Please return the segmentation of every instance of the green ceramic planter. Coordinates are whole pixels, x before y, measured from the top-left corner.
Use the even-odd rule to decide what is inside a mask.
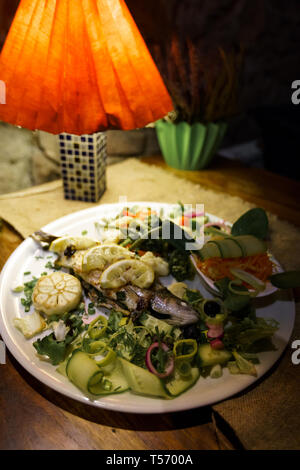
[[[156,131],[161,151],[167,164],[172,167],[185,170],[200,170],[207,167],[210,164],[213,157],[220,145],[227,129],[227,123],[225,122],[202,124],[198,122],[191,125],[185,122],[181,122],[177,124],[170,123],[163,120],[156,121]]]

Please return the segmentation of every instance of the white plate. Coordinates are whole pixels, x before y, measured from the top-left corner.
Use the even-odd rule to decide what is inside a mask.
[[[26,316],[20,303],[21,294],[13,294],[12,289],[24,282],[24,272],[31,271],[32,275],[38,276],[45,270],[46,256],[50,254],[41,250],[33,240],[29,238],[24,241],[15,251],[9,259],[2,271],[0,279],[0,330],[2,337],[11,353],[26,370],[43,383],[55,390],[69,397],[90,405],[116,411],[136,413],[162,413],[186,410],[211,404],[227,398],[237,393],[251,385],[271,368],[281,355],[289,341],[294,324],[295,310],[295,305],[290,292],[278,291],[268,297],[256,300],[257,304],[257,315],[266,318],[273,318],[281,324],[274,338],[274,343],[278,350],[260,354],[261,364],[257,365],[258,378],[244,375],[232,376],[226,369],[221,379],[200,378],[196,385],[180,396],[172,400],[166,400],[139,396],[129,392],[92,400],[86,396],[63,376],[56,372],[55,367],[37,357],[32,344],[36,339],[26,340],[23,336],[13,325],[13,318]],[[45,226],[43,230],[56,235],[63,235],[67,234],[80,235],[83,230],[88,230],[88,236],[92,238],[97,236],[94,223],[103,217],[114,216],[121,210],[124,204],[106,204],[68,215]],[[165,208],[170,209],[170,205],[164,204],[143,202],[133,203],[129,205],[137,204],[155,209]],[[189,282],[190,287],[199,289],[206,297],[210,297],[196,276],[195,281]],[[42,253],[45,259],[34,259]],[[30,280],[32,276],[25,276],[25,281]]]

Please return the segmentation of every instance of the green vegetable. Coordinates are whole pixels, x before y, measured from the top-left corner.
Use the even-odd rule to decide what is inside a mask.
[[[180,375],[180,376],[184,377],[188,377],[191,373],[191,368],[192,370],[191,363],[191,362],[187,360],[188,361],[181,360],[176,364],[176,368]]]
[[[232,237],[227,237],[223,239],[219,240],[211,240],[205,243],[205,245],[198,252],[201,259],[204,260],[215,257],[222,258],[235,258],[239,257],[250,256],[266,252],[266,246],[264,242],[256,237],[249,235],[242,235],[234,238]]]
[[[54,333],[37,340],[33,345],[37,351],[37,353],[44,356],[48,356],[52,364],[56,365],[63,361],[66,357],[68,353],[71,344],[85,328],[82,321],[82,310],[79,306],[79,309],[74,311],[69,312],[62,316],[63,317],[59,316],[59,319],[63,320],[66,325],[70,328],[64,340],[65,341],[57,341],[55,337]],[[53,315],[50,319],[51,321],[55,321],[58,319]]]
[[[236,361],[228,361],[227,366],[230,373],[230,374],[235,375],[236,375],[240,374],[240,370],[237,365]]]
[[[175,360],[180,362],[181,361],[192,360],[196,353],[198,348],[197,343],[195,339],[182,339],[175,342],[173,348],[173,353]]]
[[[184,298],[182,299],[191,305],[193,305],[195,309],[195,307],[199,306],[200,302],[204,301],[203,300],[203,296],[198,290],[194,289],[186,289],[183,297]]]
[[[124,375],[129,385],[130,389],[134,392],[138,394],[154,396],[165,398],[169,398],[163,386],[161,381],[158,377],[147,370],[143,368],[139,367],[124,359],[120,358],[121,363]]]
[[[79,388],[86,393],[90,393],[97,396],[123,392],[128,390],[128,384],[122,372],[120,364],[118,360],[116,360],[113,368],[108,371],[105,367],[99,367],[93,359],[87,354],[77,349],[72,354],[67,363],[66,370],[67,375],[70,381],[74,383]]]
[[[226,309],[231,312],[238,312],[244,309],[250,305],[251,298],[249,292],[249,296],[244,294],[248,292],[248,290],[244,285],[235,286],[235,293],[230,290],[230,286],[231,280],[228,278],[224,278],[214,283],[214,284],[220,292],[224,301],[224,305]],[[240,290],[242,293],[240,294],[236,293]]]
[[[102,315],[100,315],[89,324],[87,333],[91,339],[96,340],[103,336],[105,334],[107,327],[108,323],[107,318]]]
[[[217,364],[224,364],[228,362],[232,356],[231,352],[224,349],[218,349],[220,350],[213,349],[209,343],[199,345],[198,352],[198,363],[199,367],[208,367],[213,366]]]
[[[171,254],[169,260],[169,267],[170,273],[178,282],[186,280],[191,280],[195,277],[195,272],[191,262],[187,253],[180,250],[181,249],[175,249]]]
[[[17,287],[13,289],[14,294],[15,293],[18,293],[23,292],[24,288],[24,286],[17,286]]]
[[[88,304],[88,314],[91,315],[95,314],[96,312],[94,305],[95,304],[91,302],[91,303]]]
[[[266,239],[268,232],[268,219],[265,211],[261,208],[255,208],[251,209],[241,216],[233,225],[230,233],[234,236],[245,235],[252,235],[260,239]]]
[[[300,287],[300,271],[289,271],[285,272],[272,275],[269,279],[272,284],[276,287],[283,289],[293,288]]]
[[[53,365],[57,365],[65,359],[66,353],[66,348],[69,341],[60,341],[60,342],[55,339],[54,333],[49,334],[51,335],[46,336],[42,339],[39,339],[35,342],[33,344],[38,354],[44,356],[48,356],[50,360]]]
[[[161,336],[165,335],[169,335],[172,333],[173,327],[173,326],[160,319],[157,318],[149,314],[143,314],[145,315],[141,316],[139,320],[141,324],[149,330],[154,334],[157,333]]]
[[[39,279],[34,277],[31,281],[24,283],[24,290],[25,298],[21,298],[21,303],[25,308],[25,312],[29,312],[32,304],[32,296],[34,288],[38,280]]]
[[[215,378],[217,379],[221,377],[223,373],[222,368],[220,364],[217,364],[213,366],[210,372],[210,376],[211,378]]]
[[[189,250],[191,249],[191,245],[196,245],[197,244],[194,238],[193,238],[184,230],[179,226],[175,224],[169,220],[163,220],[161,226],[161,231],[163,239],[168,241],[176,250],[180,250],[183,252],[187,252],[187,244],[189,244]]]
[[[236,361],[236,364],[241,374],[245,374],[250,375],[257,376],[257,372],[255,367],[253,363],[249,361],[235,351],[233,351],[233,355]]]
[[[177,369],[175,369],[175,372],[171,379],[165,382],[164,386],[167,391],[172,397],[176,397],[184,392],[195,384],[199,378],[200,372],[198,367],[191,367],[188,374],[184,375]]]
[[[225,328],[223,342],[226,348],[230,350],[237,350],[243,352],[256,352],[259,350],[267,350],[274,349],[274,345],[270,344],[270,340],[278,328],[278,324],[275,320],[260,318],[251,319],[248,317],[245,318]],[[259,343],[259,348],[255,348],[257,343]]]
[[[109,316],[107,326],[109,332],[111,333],[115,333],[118,329],[120,321],[123,318],[123,314],[120,312],[113,310],[111,310]]]

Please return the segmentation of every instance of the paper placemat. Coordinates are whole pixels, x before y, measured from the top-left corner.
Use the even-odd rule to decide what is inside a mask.
[[[299,378],[300,366],[293,365],[291,361],[292,349],[288,347],[282,359],[268,376],[250,390],[244,392],[238,396],[213,406],[214,411],[223,417],[233,430],[244,447],[248,449],[300,449],[299,427],[300,417],[300,402],[299,398],[300,386]],[[253,205],[237,197],[230,196],[224,193],[218,193],[177,177],[158,167],[145,164],[136,159],[129,160],[107,167],[107,190],[99,204],[118,202],[121,196],[126,196],[128,201],[150,201],[174,203],[179,202],[197,204],[204,203],[206,211],[232,222]],[[57,181],[17,193],[0,196],[0,216],[18,231],[24,238],[43,226],[56,219],[73,212],[98,205],[63,199],[62,181]],[[268,214],[271,234],[271,249],[274,255],[286,269],[299,269],[300,231],[295,227],[272,214]],[[298,318],[293,335],[293,339],[300,339],[299,308],[298,304]]]

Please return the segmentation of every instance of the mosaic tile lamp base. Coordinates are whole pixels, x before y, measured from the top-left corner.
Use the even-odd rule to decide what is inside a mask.
[[[78,200],[88,202],[98,202],[105,191],[106,187],[106,172],[107,150],[107,137],[105,132],[100,132],[95,134],[78,136],[64,133],[58,136],[59,142],[61,166],[61,172],[63,181],[64,193],[65,199]]]

